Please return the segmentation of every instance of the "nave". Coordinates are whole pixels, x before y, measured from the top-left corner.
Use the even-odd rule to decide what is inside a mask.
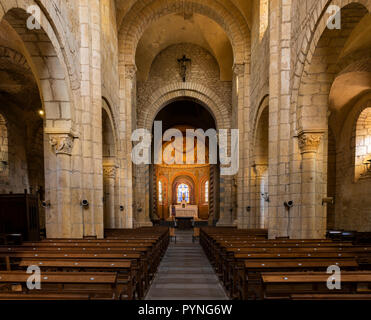
[[[171,242],[163,259],[160,265],[157,273],[146,297],[146,300],[227,300],[228,298],[212,267],[198,241],[192,242],[192,231],[188,230],[176,230],[176,242]]]
[[[106,239],[46,239],[36,242],[25,241],[17,243],[8,238],[8,242],[0,245],[0,300],[186,300],[337,300],[371,300],[371,248],[369,234],[329,233],[327,239],[268,239],[266,229],[254,229],[240,230],[229,227],[202,227],[197,238],[192,231],[162,227],[151,227],[131,230],[106,230]]]

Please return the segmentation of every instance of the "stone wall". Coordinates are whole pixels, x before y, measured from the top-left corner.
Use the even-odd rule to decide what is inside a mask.
[[[223,109],[223,118],[231,112],[232,90],[232,83],[229,81],[220,81],[220,74],[219,67],[215,58],[209,52],[202,48],[192,44],[185,43],[171,46],[161,52],[154,60],[147,81],[137,83],[137,116],[139,120],[143,118],[143,114],[152,113],[155,115],[164,106],[172,101],[173,97],[168,100],[163,101],[163,104],[158,106],[151,106],[150,102],[154,92],[168,87],[168,94],[178,86],[192,87],[203,92],[206,87],[219,102],[219,108]],[[134,203],[142,208],[141,215],[148,216],[149,207],[147,203],[150,199],[145,195],[149,193],[149,170],[135,166],[135,196]],[[186,82],[182,83],[178,61],[184,55],[192,60],[186,76]],[[230,192],[223,192],[220,196],[220,203],[221,211],[229,211],[231,200],[231,196]],[[230,189],[230,181],[221,179],[221,190]],[[187,98],[188,94],[186,92],[178,98]],[[220,117],[220,115],[213,114],[214,117]],[[207,104],[206,108],[211,108]],[[143,184],[147,187],[143,189]]]

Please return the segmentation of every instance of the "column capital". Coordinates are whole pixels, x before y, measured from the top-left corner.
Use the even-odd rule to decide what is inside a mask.
[[[128,64],[126,65],[125,66],[125,78],[129,80],[134,80],[135,76],[136,76],[137,68],[135,64]]]
[[[256,176],[261,177],[268,169],[268,164],[255,164],[252,166],[255,172]]]
[[[323,132],[315,131],[302,131],[304,132],[300,132],[298,136],[299,146],[300,149],[302,154],[307,153],[317,153],[318,148],[324,133]]]
[[[235,63],[233,66],[233,71],[236,76],[243,76],[245,71],[245,64],[243,63]]]
[[[60,154],[72,155],[72,151],[74,142],[74,136],[68,133],[62,133],[60,134],[52,133],[50,134],[49,135],[49,141],[54,151],[57,155]]]
[[[106,177],[115,179],[117,171],[117,166],[112,164],[104,164],[103,167],[103,175]]]

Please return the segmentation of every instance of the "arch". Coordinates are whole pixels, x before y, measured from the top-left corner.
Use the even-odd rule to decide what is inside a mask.
[[[114,154],[111,156],[117,156],[118,152],[118,144],[119,146],[118,140],[117,127],[113,115],[112,111],[111,106],[107,98],[103,97],[102,98],[102,109],[104,110],[105,114],[108,118],[108,121],[110,125],[110,130],[112,131],[114,147]],[[102,123],[102,129],[104,124],[105,123]]]
[[[71,82],[71,87],[74,91],[80,88],[79,58],[78,51],[79,45],[74,39],[70,37],[71,31],[68,24],[64,23],[66,18],[61,15],[61,10],[56,9],[56,8],[52,1],[44,0],[26,0],[20,1],[0,0],[0,22],[9,10],[18,8],[26,12],[30,6],[37,6],[40,8],[41,14],[39,23],[45,33],[55,46],[60,52],[66,65],[67,73]],[[58,4],[63,6],[63,3]]]
[[[266,108],[269,108],[269,95],[267,94],[262,98],[260,103],[258,107],[255,112],[253,119],[253,126],[254,130],[253,133],[252,140],[251,140],[254,146],[255,139],[257,134],[258,126],[262,113],[264,112]]]
[[[229,118],[230,118],[230,112],[215,93],[211,90],[199,84],[193,83],[174,83],[176,84],[169,85],[162,88],[153,93],[148,102],[147,109],[139,111],[138,126],[151,131],[153,123],[159,111],[172,101],[186,97],[195,99],[201,102],[202,105],[208,109],[214,118],[218,129],[224,128],[228,130],[231,126]]]
[[[331,87],[336,75],[340,70],[338,62],[339,57],[349,35],[348,31],[354,29],[367,12],[367,8],[360,2],[348,1],[340,1],[334,0],[328,2],[324,9],[320,11],[322,14],[312,31],[313,35],[309,41],[304,43],[302,49],[306,56],[299,56],[293,80],[293,87],[292,102],[297,104],[297,126],[299,133],[308,130],[314,130],[325,132],[327,129],[326,114],[329,101],[328,97]],[[330,4],[335,5],[341,8],[342,28],[335,33],[327,29],[328,14],[326,14],[326,10]],[[332,49],[333,55],[329,56],[323,46]],[[335,42],[330,40],[335,37],[340,40]],[[316,98],[312,98],[315,94]]]
[[[40,25],[40,30],[29,30],[25,24],[30,15],[27,12],[27,8],[31,5],[36,5],[34,1],[21,1],[18,6],[13,4],[5,3],[10,1],[1,0],[0,3],[5,11],[0,10],[0,21],[5,20],[17,34],[22,41],[22,53],[30,68],[38,86],[44,111],[45,109],[46,124],[48,128],[58,127],[68,130],[72,130],[75,121],[74,104],[72,94],[72,90],[77,88],[76,82],[71,61],[67,62],[68,58],[63,48],[69,48],[69,45],[64,46],[59,42],[62,38],[55,33],[57,29],[48,18],[51,15],[46,15],[42,9],[39,23]]]
[[[195,195],[196,190],[196,186],[195,179],[190,175],[192,174],[185,172],[184,172],[177,174],[172,180],[172,202],[174,203],[178,203],[178,186],[182,184],[186,184],[189,188],[189,204],[195,204],[196,198],[196,193]]]
[[[234,54],[234,59],[236,63],[244,63],[249,61],[249,51],[247,47],[250,38],[248,25],[241,13],[232,3],[228,2],[223,5],[214,0],[191,0],[187,1],[179,0],[175,0],[170,3],[166,0],[160,0],[156,1],[150,0],[144,0],[134,4],[121,23],[121,27],[119,32],[120,50],[120,60],[125,64],[135,64],[135,54],[138,43],[142,35],[152,22],[161,17],[173,13],[181,13],[190,12],[204,15],[217,22],[226,32],[231,42]]]
[[[351,145],[353,149],[353,153],[354,177],[355,182],[362,178],[371,177],[371,162],[368,167],[369,171],[365,167],[365,163],[371,160],[371,100],[364,104],[357,114],[353,127],[352,132],[352,141]]]

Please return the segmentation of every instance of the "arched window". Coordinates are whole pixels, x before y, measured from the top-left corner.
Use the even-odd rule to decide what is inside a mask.
[[[188,203],[190,202],[189,191],[189,187],[188,185],[183,183],[183,184],[178,185],[177,190],[177,202],[180,203],[183,201],[183,194],[184,196],[184,200]]]
[[[204,185],[204,202],[207,203],[209,202],[209,181],[206,181]]]
[[[160,180],[158,183],[158,200],[161,204],[163,201],[163,194],[162,183]]]
[[[355,136],[355,177],[357,181],[360,178],[371,178],[371,106],[362,111],[357,121]]]
[[[8,132],[6,122],[4,117],[0,114],[0,176],[4,177],[7,176],[8,168]]]

